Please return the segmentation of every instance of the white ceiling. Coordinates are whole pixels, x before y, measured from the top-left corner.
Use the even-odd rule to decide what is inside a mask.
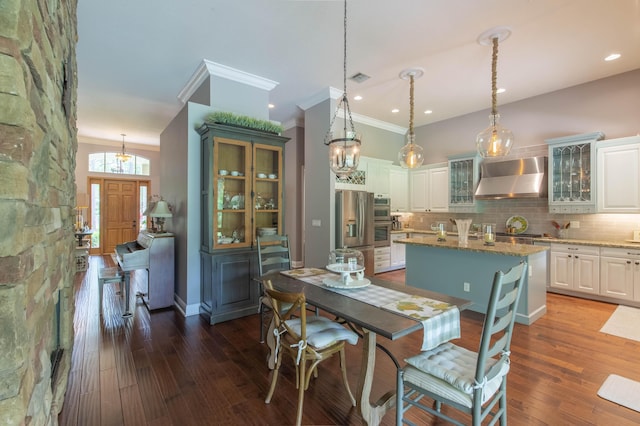
[[[415,83],[415,127],[490,107],[490,75],[491,47],[478,44],[477,37],[491,27],[509,26],[513,34],[500,44],[497,83],[508,90],[497,97],[499,105],[640,68],[640,0],[348,0],[348,77],[360,71],[372,77],[364,83],[347,82],[347,94],[364,96],[362,101],[349,101],[353,113],[408,127],[409,85],[397,75],[407,67],[424,67],[425,75]],[[78,0],[78,131],[80,137],[121,141],[120,133],[127,133],[126,142],[159,145],[159,135],[182,107],[177,96],[204,59],[280,82],[270,93],[271,119],[285,124],[304,115],[298,106],[329,87],[343,88],[343,0],[122,0],[98,1]],[[602,58],[615,51],[623,57],[608,63]],[[430,116],[421,113],[426,109],[434,110]],[[392,115],[391,108],[400,108],[400,112]]]

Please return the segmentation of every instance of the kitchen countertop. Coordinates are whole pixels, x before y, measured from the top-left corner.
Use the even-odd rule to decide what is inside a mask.
[[[493,246],[484,245],[483,241],[475,239],[469,239],[466,247],[459,246],[457,238],[444,241],[437,241],[436,235],[423,235],[425,236],[415,237],[397,240],[396,243],[400,243],[410,245],[417,245],[464,251],[482,252],[502,255],[515,256],[527,256],[548,250],[547,246],[524,244],[516,244],[496,242]]]

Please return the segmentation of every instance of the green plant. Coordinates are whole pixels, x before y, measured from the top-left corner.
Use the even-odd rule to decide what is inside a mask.
[[[262,120],[247,116],[243,116],[228,112],[213,112],[204,119],[208,123],[217,123],[230,125],[258,130],[278,134],[282,133],[283,129],[281,125],[273,123],[267,120]]]

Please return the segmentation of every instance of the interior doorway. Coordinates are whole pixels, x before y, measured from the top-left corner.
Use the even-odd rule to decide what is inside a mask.
[[[90,226],[93,232],[91,243],[90,254],[110,254],[114,252],[116,245],[135,240],[140,231],[146,229],[147,221],[145,214],[150,192],[150,181],[143,180],[89,178],[90,198]]]

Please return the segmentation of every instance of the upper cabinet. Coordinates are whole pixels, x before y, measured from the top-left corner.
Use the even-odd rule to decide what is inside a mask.
[[[375,197],[380,198],[390,198],[391,187],[390,184],[390,171],[393,163],[390,161],[368,158],[367,161],[368,189],[367,187],[367,192],[373,192]]]
[[[449,186],[449,171],[447,165],[432,165],[416,170],[411,171],[409,175],[410,179],[410,195],[411,211],[416,212],[448,212]]]
[[[409,212],[409,170],[395,165],[390,168],[390,188],[391,210],[393,212]]]
[[[480,174],[480,168],[479,166],[481,159],[479,155],[475,153],[473,154],[450,156],[448,161],[449,169],[449,211],[453,212],[470,213],[476,212],[476,204],[474,196],[479,180]]]
[[[595,142],[604,139],[604,134],[600,132],[591,133],[546,140],[549,147],[548,179],[549,189],[549,212],[554,213],[596,213],[596,173]]]
[[[597,212],[602,213],[640,213],[640,136],[628,137],[601,141],[597,143]]]
[[[240,129],[222,125],[205,124],[198,130],[202,136],[202,208],[202,249],[206,252],[219,249],[253,247],[258,232],[272,232],[283,233],[283,147],[288,138],[251,130]]]
[[[335,190],[341,190],[369,191],[368,157],[360,157],[357,170],[349,176],[345,178],[340,178],[335,175]]]

